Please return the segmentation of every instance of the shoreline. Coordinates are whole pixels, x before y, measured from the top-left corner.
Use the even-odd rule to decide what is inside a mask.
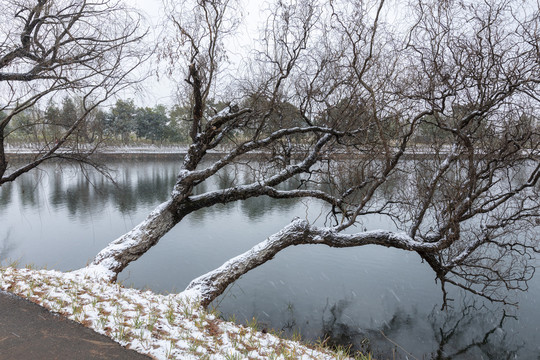
[[[247,358],[254,359],[293,359],[311,360],[350,359],[349,354],[344,349],[333,351],[326,348],[320,343],[313,346],[290,340],[258,330],[255,323],[245,326],[222,320],[217,313],[202,309],[189,293],[162,295],[136,289],[125,288],[120,284],[112,283],[75,273],[66,273],[49,270],[20,269],[0,266],[0,289],[27,299],[51,311],[65,316],[111,338],[125,347],[161,360],[180,358],[185,359],[203,359],[214,360]]]
[[[165,146],[153,145],[143,146],[139,145],[127,146],[106,146],[90,154],[90,158],[98,161],[121,160],[182,160],[188,151],[188,145],[183,145]],[[26,146],[7,146],[5,150],[5,154],[9,162],[30,161],[36,158],[40,153],[30,144]],[[403,160],[420,160],[433,159],[434,157],[443,158],[451,153],[450,147],[438,153],[431,152],[429,148],[414,146],[402,155]],[[212,149],[207,152],[208,157],[218,158],[228,153],[230,149]],[[268,152],[264,152],[260,151],[243,154],[241,157],[245,159],[260,159],[260,155],[272,155]],[[350,159],[351,155],[344,152],[335,151],[327,156],[336,159]],[[535,159],[540,159],[540,151],[532,151],[531,157]],[[366,156],[373,156],[370,152],[366,150]],[[352,157],[365,156],[361,154],[354,154]],[[379,155],[380,159],[384,159],[383,155]],[[54,157],[49,161],[55,161]],[[60,148],[59,154],[63,153]],[[523,150],[525,156],[527,151]],[[299,158],[305,154],[301,153]],[[292,158],[295,157],[293,153]]]
[[[149,160],[156,159],[175,160],[182,159],[187,153],[190,145],[156,145],[131,145],[103,146],[91,154],[89,157],[97,160],[117,160],[121,159],[132,160]],[[416,145],[412,145],[403,155],[403,160],[423,160],[437,157],[442,158],[450,154],[452,150],[450,145],[446,145],[437,153],[432,151],[428,146]],[[14,145],[7,144],[5,150],[5,155],[9,161],[20,161],[31,160],[41,153],[36,148],[36,144]],[[220,148],[208,150],[207,155],[215,157],[220,157],[232,150],[228,148]],[[345,152],[334,151],[327,156],[337,159],[344,159],[351,158],[351,155]],[[241,155],[245,158],[259,158],[262,154],[271,156],[270,152],[257,151],[248,153]],[[530,155],[535,159],[540,159],[540,150],[534,150],[523,150],[524,156],[528,152],[532,152]],[[365,150],[366,156],[372,156],[371,150]],[[353,157],[364,156],[363,153],[352,155]],[[58,149],[58,153],[62,154],[62,149]],[[84,147],[80,151],[85,152]],[[301,151],[300,156],[305,155]],[[293,153],[292,158],[296,157]],[[379,157],[384,158],[381,154]],[[483,155],[479,153],[476,155]]]

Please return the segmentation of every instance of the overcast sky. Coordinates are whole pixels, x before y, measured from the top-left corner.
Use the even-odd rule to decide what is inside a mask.
[[[252,47],[254,42],[258,37],[258,31],[263,20],[267,18],[263,11],[268,8],[269,1],[265,0],[238,0],[241,5],[243,15],[243,21],[238,30],[238,35],[228,41],[227,45],[228,57],[234,67],[235,62],[239,62],[242,56],[248,51],[245,47]],[[153,106],[157,104],[172,105],[177,102],[174,95],[175,91],[175,85],[164,75],[165,67],[161,64],[159,82],[155,74],[144,83],[145,93],[131,93],[121,94],[120,97],[125,98],[133,98],[138,105],[143,106]],[[162,0],[125,0],[129,5],[140,9],[147,18],[152,32],[148,41],[154,44],[159,41],[159,33],[164,16]],[[397,0],[393,1],[388,1],[384,11],[386,19],[391,18],[391,23],[396,24],[402,9],[399,5],[400,1]],[[146,73],[155,72],[156,66],[155,61],[142,71]],[[377,8],[374,2],[373,12]]]
[[[121,97],[132,97],[138,105],[151,107],[157,104],[173,105],[174,101],[171,97],[174,87],[172,83],[165,77],[160,77],[159,81],[155,76],[152,76],[143,83],[144,93],[126,94],[122,94]],[[163,13],[161,0],[129,0],[125,3],[142,11],[143,15],[145,16],[151,27],[151,32],[150,36],[154,39],[158,30],[160,19],[163,19]],[[146,69],[143,71],[148,71],[152,69]],[[151,65],[150,66],[155,67],[155,65]]]
[[[143,83],[145,89],[145,93],[124,93],[119,96],[123,98],[133,98],[138,106],[148,106],[152,107],[156,104],[172,105],[176,102],[174,98],[174,84],[164,76],[160,76],[159,81],[154,75]],[[256,37],[257,27],[261,18],[260,11],[265,1],[241,0],[242,5],[245,16],[245,23],[241,25],[240,31],[242,35],[234,40],[232,46],[237,48],[242,46],[241,42],[247,43]],[[128,4],[141,10],[146,17],[150,25],[152,32],[151,36],[154,42],[159,40],[159,36],[160,24],[163,18],[163,6],[161,0],[125,0]],[[154,62],[149,69],[144,69],[145,72],[155,70],[156,66]],[[234,51],[230,56],[234,59]]]

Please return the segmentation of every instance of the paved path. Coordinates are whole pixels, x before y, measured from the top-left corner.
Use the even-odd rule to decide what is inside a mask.
[[[32,359],[41,360],[55,359],[60,360],[113,359],[120,359],[149,360],[149,357],[124,348],[109,338],[64,317],[55,314],[33,303],[9,293],[0,290],[0,360],[28,360]]]

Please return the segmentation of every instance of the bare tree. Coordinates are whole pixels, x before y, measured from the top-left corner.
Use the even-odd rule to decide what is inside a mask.
[[[238,4],[230,1],[190,0],[168,3],[171,23],[175,31],[170,43],[165,43],[164,54],[174,66],[173,76],[180,65],[184,75],[178,79],[185,86],[191,109],[191,144],[169,200],[157,207],[143,222],[102,250],[85,270],[112,280],[131,262],[139,258],[184,217],[202,208],[262,196],[275,199],[312,197],[325,203],[326,221],[323,227],[298,218],[247,252],[227,261],[223,266],[192,281],[188,288],[206,306],[243,274],[273,258],[278,252],[291,245],[322,244],[332,247],[352,247],[373,244],[416,252],[430,265],[441,284],[446,304],[445,284],[451,284],[494,301],[509,303],[508,290],[524,289],[535,269],[529,261],[538,249],[540,161],[538,127],[523,125],[523,117],[536,118],[538,111],[540,68],[538,59],[540,15],[537,2],[528,2],[525,11],[518,1],[419,1],[411,5],[399,2],[402,17],[393,13],[383,0],[374,5],[361,0],[305,1],[278,1],[271,9],[258,46],[243,58],[237,76],[232,77],[226,54],[227,36],[236,28]],[[251,176],[237,177],[228,187],[200,193],[195,187],[235,165],[242,164],[252,172]],[[387,217],[396,223],[400,232],[383,230],[350,232],[372,213]],[[442,135],[431,141],[417,144],[418,133],[428,128]],[[231,104],[219,113],[207,106],[209,97]],[[217,161],[208,157],[208,151],[219,147],[225,154]],[[280,186],[293,178],[299,186],[288,190]],[[399,184],[399,192],[388,192],[388,184]]]
[[[70,0],[5,0],[0,5],[0,115],[0,184],[13,180],[47,160],[54,158],[64,158],[87,162],[87,155],[95,149],[91,146],[84,149],[76,140],[76,132],[101,103],[134,82],[129,76],[143,59],[143,53],[138,47],[144,34],[140,32],[141,20],[139,15],[115,0],[82,1]],[[80,100],[80,112],[54,136],[43,136],[35,141],[34,157],[23,165],[9,166],[5,151],[6,144],[10,136],[18,127],[10,126],[19,115],[30,109],[36,109],[56,95],[63,97],[70,92]],[[47,125],[46,115],[42,113],[24,126],[38,133]]]

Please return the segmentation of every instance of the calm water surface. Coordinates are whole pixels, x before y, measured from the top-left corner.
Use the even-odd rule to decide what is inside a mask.
[[[313,341],[329,335],[334,343],[353,344],[354,348],[372,351],[378,359],[408,358],[429,359],[540,359],[540,310],[537,303],[540,293],[540,275],[533,279],[528,293],[518,294],[519,308],[503,308],[455,291],[451,294],[454,299],[450,311],[440,311],[442,297],[433,273],[416,254],[375,246],[347,249],[337,249],[310,245],[285,249],[271,261],[243,276],[213,303],[226,319],[234,316],[239,324],[256,317],[261,325],[291,334],[299,331],[304,339]],[[116,185],[90,170],[84,174],[80,169],[51,164],[0,188],[0,262],[17,261],[22,267],[27,264],[61,270],[70,270],[85,266],[99,250],[142,220],[154,207],[167,198],[179,168],[178,162],[168,161],[111,162]],[[264,197],[199,211],[189,215],[144,256],[125,270],[118,278],[126,285],[165,293],[182,291],[192,279],[221,265],[224,261],[245,251],[298,216],[314,220],[321,214],[321,204],[311,201],[286,200],[278,202]],[[364,225],[368,230],[394,227],[382,219],[373,216]],[[223,186],[231,179],[221,178],[200,191]]]

